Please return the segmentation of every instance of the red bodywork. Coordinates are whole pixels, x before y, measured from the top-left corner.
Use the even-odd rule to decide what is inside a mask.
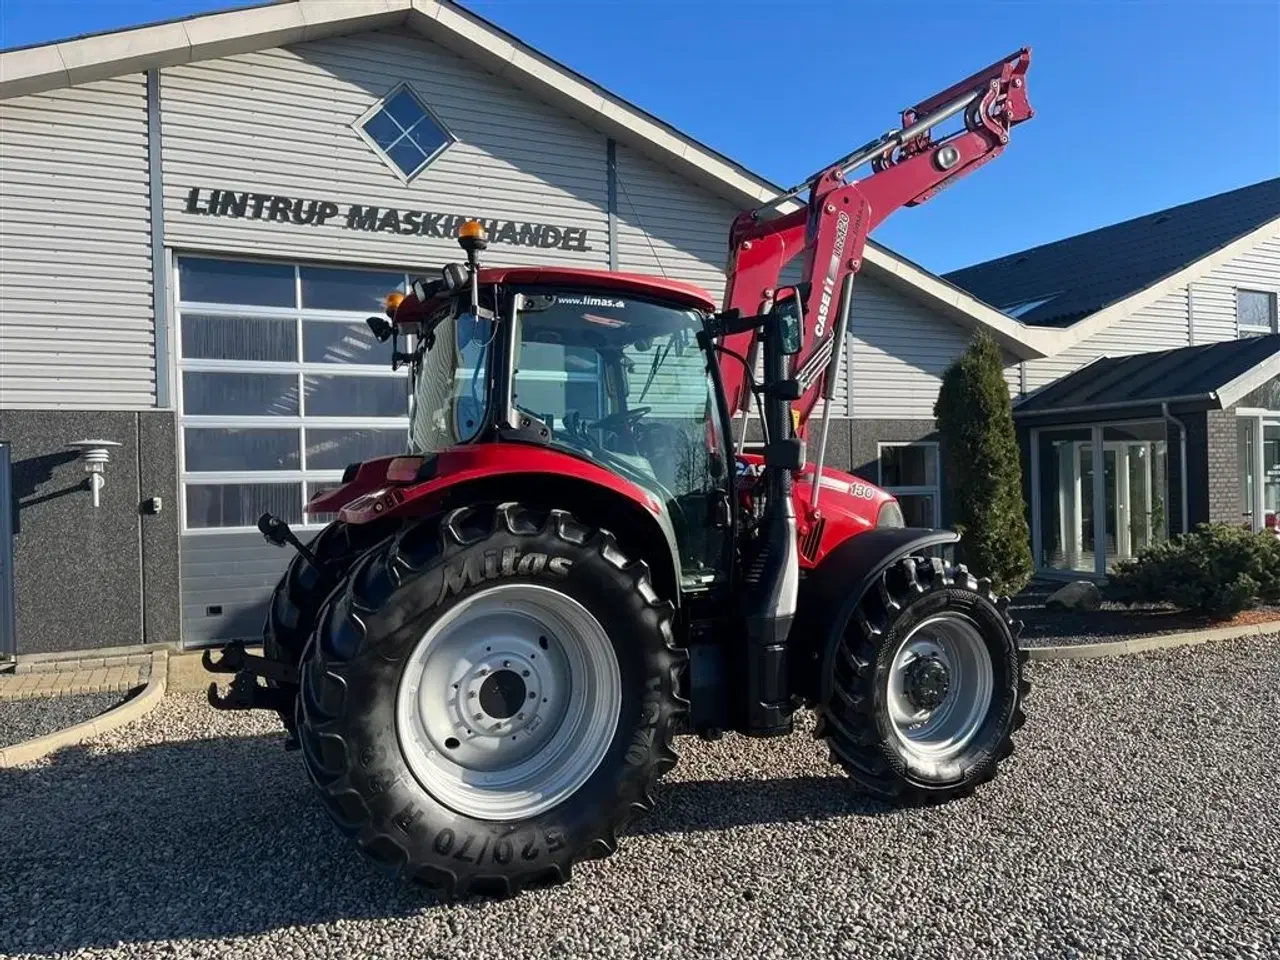
[[[434,469],[429,477],[418,480],[418,472],[428,458],[421,456],[387,457],[362,463],[355,477],[343,486],[315,497],[306,505],[307,512],[338,512],[344,523],[361,524],[377,519],[419,513],[436,507],[449,489],[470,481],[491,477],[537,474],[552,476],[572,475],[623,496],[656,517],[663,505],[651,494],[608,470],[560,451],[529,444],[501,443],[458,446],[433,455]]]
[[[819,513],[808,511],[816,465],[809,462],[794,478],[792,496],[798,520],[799,559],[801,570],[816,568],[832,549],[851,537],[876,527],[881,509],[887,503],[894,501],[894,497],[872,484],[839,470],[824,466],[821,476],[823,510]],[[745,454],[738,458],[754,470],[764,465],[761,455]],[[740,496],[745,495],[752,480],[750,476],[741,482]]]

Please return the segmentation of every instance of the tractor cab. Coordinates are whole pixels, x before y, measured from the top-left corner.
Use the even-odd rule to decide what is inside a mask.
[[[410,449],[415,455],[430,456],[468,445],[507,441],[543,446],[598,466],[649,493],[660,506],[677,542],[682,590],[699,590],[725,578],[728,570],[730,429],[717,369],[700,346],[699,337],[713,306],[706,295],[690,285],[595,271],[564,269],[486,269],[474,264],[464,275],[454,266],[444,267],[439,281],[417,281],[408,295],[387,298],[389,325],[375,316],[369,324],[384,339],[407,334],[408,350],[395,354],[411,365]],[[459,275],[467,277],[462,286],[450,282]]]

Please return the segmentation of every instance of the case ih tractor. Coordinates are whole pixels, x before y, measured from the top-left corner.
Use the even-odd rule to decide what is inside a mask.
[[[298,550],[272,599],[262,657],[231,645],[208,667],[237,674],[228,699],[209,689],[215,706],[278,709],[333,820],[374,861],[448,894],[503,894],[568,878],[575,861],[611,854],[630,819],[651,807],[655,782],[676,763],[675,734],[787,736],[798,708],[817,712],[816,733],[856,787],[893,803],[932,803],[970,794],[1010,756],[1027,692],[1015,627],[987,580],[941,558],[956,533],[907,527],[891,495],[823,464],[835,379],[846,340],[854,283],[868,231],[900,206],[915,204],[1002,152],[1013,126],[1031,117],[1024,84],[1030,53],[1024,49],[903,113],[902,125],[732,224],[725,308],[695,287],[666,279],[565,268],[480,266],[484,232],[473,220],[458,231],[467,259],[394,295],[369,326],[411,370],[411,454],[350,465],[340,487],[313,498],[308,511],[339,516],[307,545],[269,514],[258,522],[266,538]],[[735,422],[756,400],[762,443],[735,442]],[[810,416],[824,398],[814,460],[804,456]],[[790,261],[802,267],[794,286],[779,280]],[[964,126],[944,136],[932,132],[954,117]],[[869,162],[872,172],[858,183],[846,176]]]

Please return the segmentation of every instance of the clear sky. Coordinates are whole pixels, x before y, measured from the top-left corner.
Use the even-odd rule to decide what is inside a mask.
[[[776,183],[789,185],[895,124],[898,111],[1024,44],[1034,49],[1029,88],[1037,118],[1017,129],[1007,153],[919,209],[901,211],[877,230],[876,239],[935,271],[940,272],[1280,174],[1280,3],[1275,0],[933,0],[647,0],[467,0],[468,7],[548,54]],[[0,47],[26,45],[237,5],[229,0],[0,0]]]

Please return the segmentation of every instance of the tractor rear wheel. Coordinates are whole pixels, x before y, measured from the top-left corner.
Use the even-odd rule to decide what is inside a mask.
[[[650,809],[653,784],[677,760],[670,744],[676,722],[687,708],[678,691],[685,656],[671,641],[672,604],[657,597],[645,563],[628,558],[609,533],[589,528],[562,511],[503,504],[464,508],[420,522],[361,559],[326,606],[303,662],[299,731],[306,766],[332,819],[374,862],[448,895],[511,895],[530,885],[565,881],[576,861],[612,853],[618,833],[638,811]]]
[[[839,640],[825,654],[815,736],[828,740],[833,758],[866,792],[896,803],[939,802],[966,795],[996,775],[998,765],[1013,753],[1012,735],[1025,721],[1022,704],[1031,687],[1021,674],[1026,655],[1016,644],[1017,625],[1007,615],[1007,602],[993,595],[990,582],[976,580],[963,566],[949,567],[938,559],[908,558],[890,566],[867,592]]]
[[[272,594],[263,631],[264,655],[269,659],[292,665],[298,664],[324,601],[343,579],[360,556],[390,535],[393,528],[384,522],[352,526],[335,520],[313,537],[307,546],[319,564],[313,564],[301,554],[295,554]],[[292,732],[295,727],[294,710],[280,711],[285,727]]]

